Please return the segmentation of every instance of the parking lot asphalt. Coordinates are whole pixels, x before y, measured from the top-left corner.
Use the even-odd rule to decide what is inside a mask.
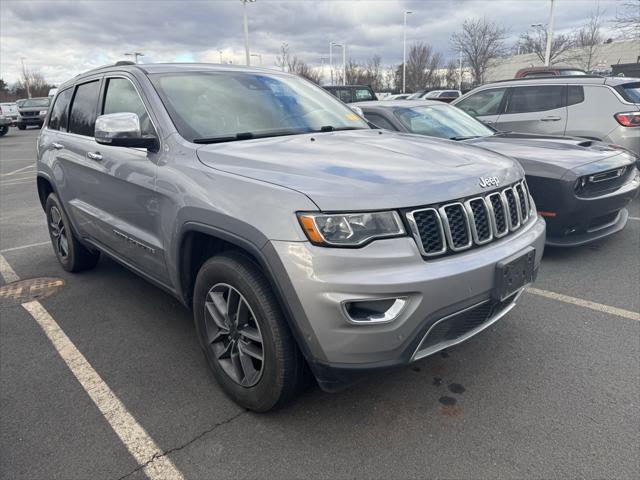
[[[515,478],[530,477],[637,478],[640,474],[640,321],[633,320],[640,309],[640,201],[630,205],[631,220],[623,233],[584,248],[546,250],[536,288],[578,299],[577,304],[527,293],[509,315],[469,341],[409,366],[379,374],[341,393],[327,394],[312,386],[295,402],[274,413],[258,415],[243,410],[227,399],[213,380],[196,340],[190,313],[171,297],[107,258],[102,258],[97,269],[76,275],[61,270],[48,242],[45,220],[35,189],[35,146],[38,130],[12,131],[0,140],[0,254],[19,278],[59,277],[65,285],[40,303],[101,378],[185,479],[294,478]],[[0,299],[0,478],[22,479],[146,478],[145,471],[65,363],[33,317],[17,303]],[[584,301],[630,311],[630,318],[591,308]]]

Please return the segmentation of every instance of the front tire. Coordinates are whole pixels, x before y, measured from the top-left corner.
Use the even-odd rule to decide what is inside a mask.
[[[47,218],[47,223],[50,237],[54,251],[59,262],[64,269],[69,272],[77,272],[90,269],[95,267],[99,259],[99,252],[94,252],[89,250],[78,241],[73,232],[68,218],[61,205],[60,201],[55,193],[51,193],[48,197],[45,206],[45,210]]]
[[[7,126],[4,126],[0,127],[0,137],[6,135],[8,133],[9,129],[9,127]]]
[[[305,375],[305,363],[285,320],[268,280],[250,258],[238,252],[228,252],[211,258],[201,267],[196,280],[193,303],[196,331],[208,362],[216,379],[225,392],[239,405],[249,410],[263,412],[277,408],[293,398],[303,388]]]
[[[17,128],[20,130],[24,130],[26,129],[26,125],[17,125]]]

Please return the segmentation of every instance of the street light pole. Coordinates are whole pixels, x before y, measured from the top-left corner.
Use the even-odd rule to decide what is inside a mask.
[[[547,27],[547,37],[545,57],[545,66],[549,66],[550,62],[550,58],[552,41],[554,29],[554,1],[556,0],[551,0],[549,21]]]
[[[343,44],[336,43],[332,41],[330,43],[329,55],[330,75],[331,84],[333,85],[334,80],[333,71],[333,56],[332,49],[334,46],[341,47],[343,48],[343,55],[344,53],[344,47]],[[344,59],[343,61],[343,76],[344,74]],[[337,77],[336,80],[337,82]]]
[[[128,56],[132,56],[134,59],[134,63],[137,64],[138,64],[138,57],[140,57],[144,56],[144,53],[133,51],[135,52],[126,53],[123,55]]]
[[[402,93],[405,93],[406,85],[406,33],[407,15],[412,13],[412,11],[404,10],[403,37],[403,78]]]
[[[250,67],[250,59],[249,38],[248,25],[247,10],[247,6],[246,8],[247,3],[252,3],[257,0],[241,0],[243,7],[243,15],[244,37],[245,43],[246,65]]]
[[[344,43],[342,44],[343,54],[343,85],[346,86],[346,43]]]
[[[460,50],[459,55],[459,63],[458,88],[461,92],[462,86],[462,50]]]

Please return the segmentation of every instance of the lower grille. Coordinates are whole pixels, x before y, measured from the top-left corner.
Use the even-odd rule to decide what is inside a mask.
[[[435,323],[428,331],[423,339],[414,355],[414,360],[431,354],[448,346],[459,342],[467,335],[486,324],[488,324],[514,303],[520,293],[517,292],[512,295],[503,301],[491,300],[487,301],[458,313],[444,318]]]

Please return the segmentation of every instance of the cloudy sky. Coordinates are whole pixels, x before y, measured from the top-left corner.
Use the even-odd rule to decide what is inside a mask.
[[[157,0],[42,1],[16,0],[0,0],[0,76],[10,84],[19,77],[21,56],[29,68],[42,72],[50,83],[57,84],[87,69],[123,59],[123,53],[135,50],[146,53],[141,63],[171,61],[244,62],[244,49],[241,0],[209,0],[205,1]],[[430,43],[447,57],[454,57],[449,40],[465,18],[485,15],[509,28],[512,42],[533,23],[547,23],[550,0],[259,0],[248,5],[251,52],[262,55],[262,66],[273,67],[281,43],[288,42],[291,52],[309,63],[319,65],[322,57],[327,57],[330,40],[347,43],[347,55],[357,60],[365,60],[375,54],[380,55],[384,64],[396,64],[402,61],[403,9],[414,11],[408,16],[407,43],[419,40]],[[556,31],[567,32],[582,26],[592,10],[599,4],[606,17],[614,17],[621,0],[556,0]],[[607,35],[616,36],[607,24]],[[252,58],[254,64],[260,63],[258,58]]]

